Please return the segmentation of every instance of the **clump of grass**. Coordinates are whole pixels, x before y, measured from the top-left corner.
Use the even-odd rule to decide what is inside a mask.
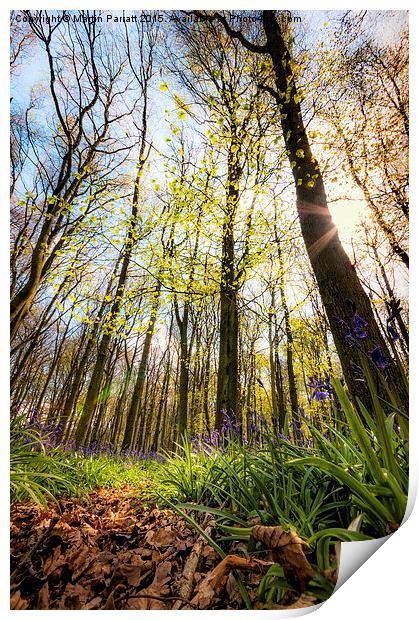
[[[139,486],[143,485],[147,477],[146,471],[150,462],[142,459],[134,459],[99,451],[91,453],[66,450],[62,446],[54,447],[50,437],[37,425],[27,425],[23,416],[13,419],[11,425],[10,472],[11,502],[22,502],[31,500],[46,507],[47,498],[56,499],[63,495],[78,496],[100,487],[119,488],[124,485]]]
[[[153,477],[155,484],[147,491],[161,502],[165,502],[189,520],[192,526],[201,531],[197,514],[208,513],[216,515],[217,529],[214,538],[209,541],[218,552],[224,554],[233,541],[247,541],[249,554],[261,551],[260,544],[252,539],[252,524],[255,517],[264,525],[280,525],[286,529],[293,527],[311,548],[317,571],[308,589],[321,601],[329,596],[334,585],[321,572],[337,568],[333,553],[335,543],[341,541],[360,541],[383,536],[395,530],[402,521],[407,503],[408,483],[408,447],[403,430],[397,422],[402,414],[391,397],[388,402],[379,399],[367,368],[365,372],[372,397],[372,410],[368,411],[358,399],[354,402],[350,400],[339,380],[332,380],[327,383],[334,402],[334,415],[319,429],[302,412],[301,420],[293,422],[293,439],[269,431],[266,427],[257,433],[257,442],[248,444],[235,433],[230,433],[213,443],[203,441],[183,442],[180,454],[168,455],[164,465],[156,465]],[[261,583],[260,596],[262,600],[278,602],[291,587],[286,582],[281,568],[276,564]]]
[[[20,416],[12,419],[10,437],[11,441],[10,448],[10,489],[12,502],[20,502],[30,499],[39,504],[46,506],[46,497],[54,498],[64,493],[77,494],[77,487],[72,480],[71,470],[67,465],[59,463],[48,454],[41,437],[39,430],[24,424],[24,418]]]

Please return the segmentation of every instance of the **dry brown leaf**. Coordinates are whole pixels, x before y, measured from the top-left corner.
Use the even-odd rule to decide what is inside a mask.
[[[96,560],[96,553],[93,552],[93,550],[85,545],[84,544],[81,548],[77,548],[77,554],[73,566],[71,567],[73,572],[72,577],[73,584],[78,579]]]
[[[152,550],[148,548],[144,547],[140,547],[133,550],[135,551],[143,558],[151,557],[152,553]]]
[[[83,608],[83,607],[90,598],[92,593],[91,590],[84,587],[80,584],[67,583],[63,594],[59,602],[58,607],[60,609],[65,609],[78,610]]]
[[[168,610],[169,608],[163,601],[156,599],[149,598],[143,597],[132,597],[128,599],[126,608],[134,610]]]
[[[66,563],[65,557],[62,554],[60,546],[58,546],[53,549],[53,553],[47,557],[43,563],[43,569],[44,575],[48,577],[52,573],[61,566]]]
[[[48,582],[45,582],[38,594],[38,609],[42,609],[43,610],[49,609],[50,606],[49,601],[49,586]]]
[[[28,609],[29,605],[29,603],[27,599],[22,599],[20,591],[16,591],[11,597],[10,602],[10,609],[13,610],[23,610]]]
[[[133,600],[132,605],[136,605],[135,609],[169,609],[164,602],[160,600],[151,598],[141,597],[141,594],[159,597],[163,597],[168,594],[169,590],[166,584],[171,580],[172,563],[168,561],[164,561],[157,565],[155,575],[152,584],[147,588],[139,592],[135,602]]]
[[[280,526],[269,526],[255,525],[252,530],[252,535],[255,540],[261,542],[268,548],[276,551],[278,555],[278,561],[283,567],[285,575],[288,581],[297,587],[299,592],[303,592],[308,582],[314,575],[314,571],[306,557],[305,552],[309,550],[308,544],[298,536],[294,528],[290,528],[288,533]]]
[[[158,547],[168,547],[172,545],[176,542],[177,537],[176,535],[170,526],[158,529],[157,531],[150,530],[147,534],[145,540],[151,545]]]
[[[150,589],[152,589],[161,592],[163,586],[169,582],[171,577],[170,577],[172,569],[172,563],[169,561],[163,561],[157,566],[154,579],[152,585],[151,583]]]
[[[102,603],[102,599],[99,595],[88,602],[84,605],[82,607],[83,610],[89,610],[100,609],[101,603]]]
[[[244,558],[239,556],[229,555],[224,558],[199,584],[197,591],[191,602],[192,604],[200,609],[204,609],[208,608],[215,598],[219,596],[223,589],[227,581],[229,570],[261,571],[259,570],[268,563],[259,561],[254,558]]]
[[[140,565],[123,564],[119,564],[116,568],[114,575],[114,578],[121,577],[126,579],[128,584],[129,585],[136,588],[139,586],[143,579],[142,571]],[[145,565],[145,562],[142,564]]]

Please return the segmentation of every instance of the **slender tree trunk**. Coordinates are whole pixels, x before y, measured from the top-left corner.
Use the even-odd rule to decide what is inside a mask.
[[[383,279],[389,300],[390,301],[396,301],[394,293],[389,281],[383,264],[379,257],[378,252],[376,246],[372,246],[373,251],[375,259],[379,267],[380,273]],[[396,318],[397,323],[403,338],[405,344],[408,350],[409,346],[409,335],[405,324],[399,313]]]
[[[291,326],[290,315],[285,288],[285,268],[283,256],[279,240],[279,237],[275,227],[275,231],[277,247],[279,263],[279,284],[281,299],[281,303],[284,316],[284,321],[286,340],[286,352],[288,379],[288,383],[290,398],[291,410],[292,414],[296,414],[298,411],[298,399],[294,366],[293,335]]]
[[[278,350],[276,342],[275,349],[275,356],[276,378],[276,388],[278,396],[278,412],[279,416],[278,423],[278,431],[282,432],[285,423],[286,415],[286,411],[285,394],[281,363]]]
[[[276,371],[275,358],[275,346],[274,342],[275,336],[273,332],[273,320],[275,312],[275,293],[273,287],[271,290],[271,306],[268,317],[268,330],[269,352],[270,379],[272,411],[272,422],[274,430],[278,429],[279,417],[279,411],[277,393]]]
[[[170,355],[168,355],[168,359],[166,363],[164,374],[163,382],[161,390],[154,432],[154,437],[150,445],[150,449],[153,451],[157,451],[159,446],[162,429],[161,429],[163,417],[163,413],[167,405],[168,393],[170,374]]]
[[[203,410],[206,430],[209,434],[211,431],[211,424],[209,408],[209,388],[210,384],[211,362],[211,348],[212,347],[208,346],[207,353],[205,359],[204,373],[203,388]]]
[[[240,144],[234,135],[230,144],[228,160],[226,203],[222,237],[222,250],[220,296],[219,351],[217,383],[217,394],[215,427],[220,429],[222,424],[223,410],[238,413],[238,341],[239,331],[237,302],[238,286],[235,262],[234,237],[234,227],[236,214],[239,203],[239,184],[242,172],[240,165]]]
[[[159,284],[154,296],[148,326],[146,334],[137,376],[131,401],[130,407],[128,412],[123,442],[124,447],[133,448],[134,435],[135,427],[142,398],[150,350],[156,322],[157,318],[158,309],[160,302],[160,295],[161,285]]]

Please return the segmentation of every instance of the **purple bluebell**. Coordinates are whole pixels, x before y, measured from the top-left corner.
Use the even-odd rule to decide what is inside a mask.
[[[400,315],[401,311],[401,301],[399,300],[393,300],[389,303],[387,303],[387,306],[389,314],[387,318],[387,323],[394,321],[396,317]]]
[[[354,316],[353,321],[354,326],[353,331],[355,335],[358,339],[362,339],[367,337],[367,333],[366,333],[365,329],[368,325],[368,323],[356,312]]]
[[[297,434],[298,432],[298,434],[302,433],[301,424],[301,423],[299,420],[295,419],[293,419],[290,424],[290,427],[294,428]]]
[[[40,413],[38,408],[36,406],[33,411],[33,413],[29,420],[29,426],[33,426],[34,425],[38,422]]]
[[[299,412],[302,418],[309,422],[310,418],[306,413],[302,405],[300,405],[299,408]]]
[[[377,368],[382,369],[380,370],[385,370],[388,368],[389,364],[385,359],[379,346],[377,346],[370,352],[369,356],[371,360]]]
[[[359,342],[354,336],[349,325],[345,328],[345,339],[350,348],[354,347],[359,348],[361,346]]]
[[[313,389],[311,398],[317,402],[327,399],[329,397],[329,393],[323,384],[317,382],[317,381],[314,377],[310,377],[310,382],[306,385]]]
[[[350,324],[346,320],[341,318],[342,317],[334,316],[333,317],[340,325],[344,329],[345,333],[345,339],[347,343],[351,348],[353,347],[360,348],[361,345],[355,336],[353,335]],[[361,317],[359,317],[362,321]]]
[[[398,340],[400,339],[400,335],[392,325],[388,323],[387,326],[387,331],[392,340]]]

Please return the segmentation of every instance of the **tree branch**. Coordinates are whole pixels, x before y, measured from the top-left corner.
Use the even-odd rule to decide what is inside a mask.
[[[247,40],[242,33],[242,32],[232,29],[227,20],[224,16],[217,12],[210,14],[200,11],[195,10],[193,11],[183,11],[184,13],[189,15],[193,14],[205,21],[211,22],[216,21],[223,25],[228,35],[232,38],[239,40],[242,45],[252,52],[262,54],[267,54],[268,52],[267,44],[261,45],[255,44]]]

